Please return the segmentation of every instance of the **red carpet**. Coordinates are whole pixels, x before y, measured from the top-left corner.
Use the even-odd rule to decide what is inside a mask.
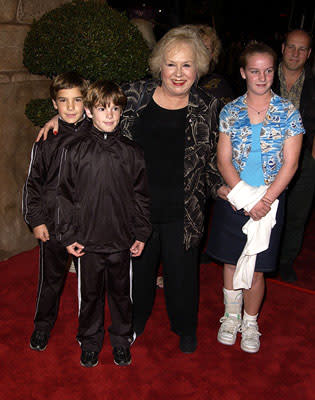
[[[240,351],[239,341],[232,347],[221,345],[216,340],[218,322],[223,309],[221,291],[222,283],[221,268],[214,264],[201,267],[201,288],[200,319],[198,335],[199,345],[197,351],[190,356],[179,352],[177,336],[170,332],[163,299],[163,290],[158,290],[154,312],[143,335],[136,341],[132,348],[133,364],[129,367],[116,367],[113,362],[107,335],[100,359],[100,364],[94,369],[82,368],[79,363],[80,350],[75,338],[77,325],[76,276],[70,273],[63,295],[58,319],[46,351],[39,353],[29,349],[29,338],[32,332],[36,290],[38,249],[34,249],[0,263],[2,278],[0,304],[0,398],[10,400],[87,400],[173,400],[177,399],[190,400],[309,400],[314,399],[313,383],[315,378],[314,360],[315,356],[314,345],[315,331],[313,322],[315,291],[307,284],[299,284],[305,290],[282,284],[274,280],[268,280],[266,300],[259,320],[262,333],[260,352],[254,356]],[[308,265],[314,283],[314,236],[311,242],[307,240],[300,258],[307,258],[313,265]],[[297,271],[299,276],[305,273]]]

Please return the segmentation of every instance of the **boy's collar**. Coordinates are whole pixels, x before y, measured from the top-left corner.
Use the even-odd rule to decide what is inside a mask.
[[[69,123],[64,120],[59,116],[58,117],[61,122],[66,125],[72,127],[80,126],[81,124],[87,117],[85,113],[85,111],[82,115],[81,120],[80,118],[77,122],[73,123]]]
[[[116,127],[112,132],[108,132],[102,131],[97,128],[93,125],[92,126],[92,132],[93,130],[96,134],[97,133],[104,135],[105,134],[110,135],[114,135],[120,132],[120,128],[119,125],[117,126]]]

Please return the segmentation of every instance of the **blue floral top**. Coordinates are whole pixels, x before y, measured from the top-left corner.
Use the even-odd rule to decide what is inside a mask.
[[[283,147],[284,141],[288,138],[305,132],[299,111],[297,111],[291,102],[277,95],[272,92],[270,104],[263,122],[260,134],[260,142],[262,157],[262,166],[265,184],[268,185],[273,182],[281,167],[283,162]],[[251,124],[248,116],[246,100],[247,94],[239,97],[225,106],[220,113],[220,131],[226,134],[230,137],[232,145],[232,161],[235,168],[239,174],[243,171],[252,145],[252,133]]]

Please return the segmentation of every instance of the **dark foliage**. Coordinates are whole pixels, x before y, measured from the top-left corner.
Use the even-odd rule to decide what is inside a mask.
[[[148,60],[149,50],[141,34],[136,27],[131,24],[126,16],[109,7],[106,2],[76,0],[53,10],[43,15],[38,21],[34,21],[30,30],[26,37],[24,45],[24,64],[31,73],[44,75],[51,78],[63,72],[74,70],[91,81],[101,78],[115,81],[119,83],[144,77],[148,72]],[[28,107],[27,117],[38,114],[32,109],[37,103],[33,102]],[[36,125],[40,124],[37,120]]]
[[[35,99],[33,100],[32,100],[27,104],[25,109],[25,113],[28,118],[35,126],[39,126],[41,127],[50,119],[55,115],[56,115],[56,111],[53,107],[51,99]]]

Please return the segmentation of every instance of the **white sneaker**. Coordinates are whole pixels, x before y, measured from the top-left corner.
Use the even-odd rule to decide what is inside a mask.
[[[242,334],[241,345],[241,349],[246,352],[251,353],[255,353],[259,351],[260,345],[260,341],[259,336],[260,338],[261,334],[258,330],[258,326],[257,322],[253,321],[243,320],[243,322],[240,331]]]
[[[235,343],[237,334],[240,330],[241,324],[242,322],[240,317],[236,317],[232,316],[227,313],[225,313],[225,314],[220,320],[221,326],[218,332],[217,339],[220,343],[227,345],[234,345]]]

